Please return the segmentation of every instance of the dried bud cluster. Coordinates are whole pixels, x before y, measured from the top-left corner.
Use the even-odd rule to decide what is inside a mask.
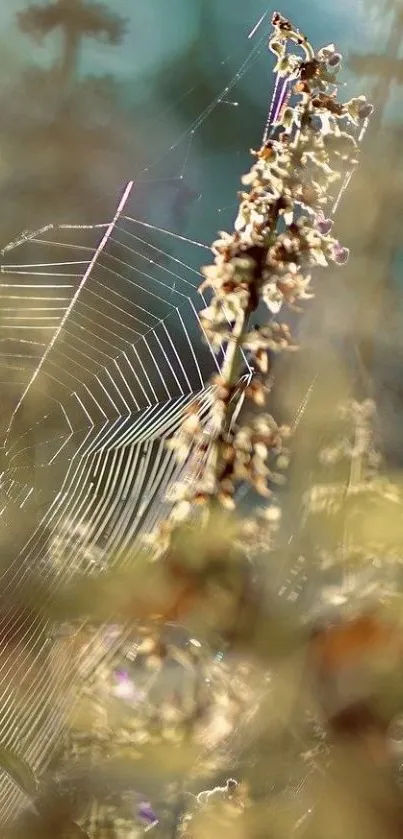
[[[208,431],[194,412],[185,419],[182,429],[172,443],[184,461],[195,448],[203,454],[199,460],[201,478],[188,487],[173,515],[180,522],[191,512],[193,503],[217,500],[227,508],[234,508],[234,495],[239,482],[246,481],[267,498],[273,478],[272,459],[281,455],[285,429],[279,429],[271,416],[258,420],[266,429],[261,432],[250,426],[239,428],[234,417],[239,400],[248,399],[264,409],[270,389],[267,384],[272,354],[297,349],[288,325],[272,321],[266,325],[250,327],[250,316],[263,302],[271,315],[278,313],[284,304],[295,310],[300,301],[312,297],[310,286],[312,268],[330,264],[345,264],[349,251],[330,235],[332,221],[328,218],[334,185],[357,163],[358,144],[353,132],[368,116],[371,109],[363,96],[340,104],[337,99],[337,75],[341,58],[332,44],[315,52],[304,36],[279,14],[275,12],[269,48],[277,57],[276,72],[291,81],[296,103],[278,108],[273,135],[254,155],[255,161],[250,171],[242,180],[247,190],[242,194],[233,234],[222,232],[212,246],[214,263],[202,269],[204,280],[201,287],[212,292],[209,304],[201,313],[201,323],[208,341],[217,352],[225,343],[227,348],[220,376],[213,381],[213,403]],[[239,350],[247,354],[253,372],[252,378],[243,384],[238,379]],[[289,43],[298,45],[300,54],[289,54]]]
[[[281,112],[276,126],[279,131],[278,140],[269,140],[258,152],[253,152],[256,162],[242,180],[249,192],[241,194],[241,203],[233,234],[222,233],[212,248],[216,263],[203,269],[205,280],[202,287],[211,286],[215,294],[210,306],[202,313],[203,325],[211,341],[217,346],[223,339],[230,340],[232,327],[240,310],[251,313],[263,298],[270,311],[277,312],[282,302],[292,303],[307,297],[311,268],[345,261],[346,252],[335,239],[329,236],[331,221],[324,218],[323,209],[328,203],[333,184],[340,180],[345,162],[350,166],[357,162],[357,143],[349,129],[352,124],[358,124],[369,115],[371,108],[363,96],[340,105],[336,100],[338,66],[330,62],[335,53],[333,47],[324,48],[315,55],[310,45],[279,16],[275,14],[270,49],[278,55],[277,72],[292,77],[298,102],[293,108],[288,107]],[[289,40],[299,43],[304,54],[300,57],[287,54]]]
[[[332,464],[343,458],[356,460],[365,458],[365,471],[366,477],[379,466],[380,458],[373,445],[373,421],[375,413],[375,405],[372,400],[368,399],[360,403],[352,400],[342,404],[338,411],[340,419],[348,423],[349,431],[353,426],[354,430],[353,440],[349,440],[349,434],[338,439],[332,446],[328,446],[320,452],[320,459],[325,464]]]
[[[381,458],[374,444],[374,427],[375,405],[369,398],[360,403],[352,399],[341,404],[336,416],[343,426],[335,441],[319,452],[319,458],[326,468],[326,482],[314,484],[305,495],[305,527],[317,536],[320,532],[320,541],[314,546],[319,569],[325,574],[342,571],[342,580],[336,585],[333,575],[331,584],[323,587],[320,597],[316,596],[315,609],[326,611],[329,606],[348,616],[359,614],[365,608],[378,604],[390,604],[397,596],[400,587],[401,545],[401,529],[397,514],[403,500],[401,487],[379,473]],[[340,478],[329,482],[329,469],[338,464],[348,468],[341,470]]]

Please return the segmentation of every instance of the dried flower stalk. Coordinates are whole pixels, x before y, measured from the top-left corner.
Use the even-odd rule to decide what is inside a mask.
[[[222,233],[212,247],[215,263],[203,269],[204,285],[212,290],[211,302],[200,317],[206,337],[218,352],[223,343],[227,345],[220,375],[213,380],[211,417],[207,431],[203,426],[196,410],[188,414],[177,437],[171,443],[185,462],[193,451],[201,453],[197,479],[176,488],[172,515],[149,540],[158,553],[178,559],[178,542],[174,540],[179,525],[188,520],[199,503],[204,504],[212,524],[213,506],[233,509],[236,487],[245,480],[264,497],[271,496],[270,483],[277,479],[277,471],[287,465],[290,428],[279,426],[271,415],[263,413],[244,423],[238,421],[236,408],[243,397],[264,410],[270,390],[271,355],[297,348],[288,324],[271,320],[265,326],[253,327],[252,317],[262,303],[271,315],[278,314],[283,305],[296,309],[300,302],[312,296],[310,287],[312,267],[345,263],[349,253],[330,234],[332,223],[326,216],[332,191],[343,178],[344,172],[356,164],[358,147],[351,131],[368,118],[371,108],[363,96],[340,105],[336,97],[340,57],[332,45],[315,52],[304,36],[276,12],[269,47],[277,58],[276,73],[287,82],[286,96],[276,103],[275,138],[265,139],[248,174],[244,176],[239,211],[232,234]],[[207,739],[215,734],[207,729],[205,711],[196,719],[193,705],[199,712],[200,697],[197,689],[190,708],[177,709],[169,699],[162,709],[154,739],[168,740],[171,760],[174,744],[197,740],[199,726]],[[228,532],[205,532],[201,555],[208,555],[210,574],[213,567],[220,571],[220,552],[225,554],[225,545],[240,540],[266,541],[278,518],[278,511],[272,507],[256,522],[245,521],[228,527]],[[88,745],[102,764],[113,743],[118,748],[138,746],[140,760],[142,744],[149,739],[148,719],[143,720],[137,708],[129,725],[120,725],[119,734],[106,720],[103,706],[97,718],[99,741]],[[181,618],[184,605],[193,604],[193,586],[206,580],[205,569],[194,562],[197,545],[193,545],[191,574],[183,574],[179,562],[170,562],[183,584],[178,595],[157,621]],[[135,650],[158,675],[167,656],[157,631],[140,640]],[[124,671],[114,675],[113,696],[121,697],[134,688]],[[238,797],[225,786],[223,819],[227,813],[227,793],[241,813],[247,803],[244,796]],[[239,361],[245,353],[253,370],[252,377],[239,379]],[[219,786],[197,798],[197,803],[212,805]],[[180,660],[190,667],[188,645]],[[193,819],[182,834],[195,835]],[[107,671],[103,681],[108,695],[111,690]],[[289,54],[289,44],[295,45],[299,54]],[[116,813],[106,813],[119,828]],[[148,618],[156,611],[147,603]],[[215,704],[213,683],[210,704]],[[296,97],[296,105],[290,106],[291,96]],[[219,718],[220,738],[224,722]],[[78,747],[72,736],[72,749]],[[83,754],[82,742],[77,753]]]
[[[341,58],[332,44],[316,52],[304,36],[279,14],[274,13],[269,48],[277,57],[275,72],[288,82],[288,95],[276,104],[275,136],[265,140],[259,151],[252,151],[255,160],[249,173],[241,179],[246,191],[241,192],[239,210],[232,234],[222,232],[213,245],[214,263],[203,268],[204,280],[201,288],[212,291],[211,303],[201,314],[201,323],[206,337],[217,352],[225,343],[226,349],[220,374],[213,379],[211,416],[208,429],[204,429],[195,408],[187,415],[178,435],[171,442],[181,460],[186,461],[193,449],[203,453],[197,479],[177,488],[171,517],[154,536],[162,554],[168,548],[172,532],[193,513],[196,504],[219,505],[230,510],[235,508],[234,494],[240,483],[246,481],[263,497],[271,496],[270,483],[277,480],[277,469],[288,464],[287,440],[291,429],[279,425],[270,414],[262,413],[249,422],[239,425],[233,418],[241,397],[264,409],[270,391],[271,355],[297,349],[288,324],[272,320],[284,305],[298,312],[300,302],[313,296],[310,285],[312,268],[346,263],[349,251],[330,235],[332,222],[326,215],[343,176],[357,164],[358,143],[352,134],[358,133],[373,108],[362,96],[341,104],[337,98],[337,75]],[[271,319],[265,326],[253,326],[250,319],[262,303],[268,311]],[[249,379],[239,379],[239,366],[242,353],[246,354],[253,372]],[[295,45],[299,52],[290,54],[289,45]],[[293,106],[289,104],[291,94],[297,100]]]

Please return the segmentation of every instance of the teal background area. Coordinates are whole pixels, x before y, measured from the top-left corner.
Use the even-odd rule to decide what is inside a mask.
[[[248,149],[259,142],[272,89],[272,57],[266,51],[264,38],[273,8],[257,0],[117,0],[104,5],[127,20],[127,34],[118,47],[83,38],[76,73],[76,102],[88,77],[107,80],[111,88],[104,102],[94,101],[70,116],[70,124],[76,126],[77,148],[72,147],[74,137],[61,161],[58,148],[63,151],[63,131],[50,139],[48,155],[31,148],[32,133],[43,121],[56,128],[67,115],[62,98],[58,93],[54,70],[63,48],[60,30],[44,38],[41,44],[18,31],[16,13],[34,4],[27,1],[10,3],[3,0],[0,4],[0,97],[4,104],[0,138],[0,191],[3,183],[3,201],[7,200],[9,221],[2,237],[46,219],[48,213],[79,216],[85,203],[87,215],[110,204],[126,177],[134,176],[139,182],[140,214],[152,223],[188,229],[193,237],[210,240],[219,226],[230,224],[235,208],[239,177],[249,163]],[[287,0],[279,9],[306,32],[316,47],[334,41],[342,51],[382,47],[383,32],[360,0],[352,3]],[[240,71],[244,61],[248,66],[228,95],[228,102],[221,103],[198,126],[197,119]],[[183,197],[179,220],[175,218],[178,178],[183,179],[188,195]],[[361,91],[362,85],[345,73],[346,93]],[[269,14],[253,39],[248,39],[248,34],[266,9]],[[92,124],[94,137],[86,142],[85,155],[80,145]],[[66,165],[68,184],[60,182],[60,172]],[[146,199],[140,185],[146,180],[149,184]],[[44,76],[52,89],[44,92],[42,82]],[[80,201],[80,195],[87,184],[89,193]],[[26,92],[27,78],[31,80],[28,101]],[[36,86],[34,73],[43,72]],[[195,122],[194,135],[186,133]],[[71,168],[71,155],[75,155],[75,165]]]

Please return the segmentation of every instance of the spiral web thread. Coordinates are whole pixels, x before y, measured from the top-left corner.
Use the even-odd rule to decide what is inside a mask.
[[[210,394],[204,383],[216,365],[215,356],[199,338],[198,312],[207,302],[196,290],[200,276],[191,266],[154,264],[152,273],[133,266],[127,259],[138,258],[138,226],[127,216],[118,219],[104,249],[84,244],[95,231],[75,227],[73,244],[59,239],[61,230],[48,231],[45,239],[38,237],[30,241],[39,248],[66,248],[64,265],[43,262],[40,256],[35,264],[6,264],[2,272],[15,293],[29,271],[29,279],[17,303],[20,307],[34,287],[34,297],[45,296],[33,317],[16,308],[24,336],[22,348],[36,346],[36,334],[45,332],[36,319],[49,317],[52,337],[36,364],[21,369],[19,337],[8,339],[8,370],[20,372],[21,395],[14,411],[14,420],[30,391],[40,392],[50,378],[52,408],[45,418],[50,431],[40,448],[40,458],[35,470],[36,486],[51,482],[50,475],[62,475],[61,485],[56,487],[42,522],[53,542],[54,560],[59,539],[61,562],[57,570],[57,584],[63,585],[80,561],[80,570],[92,571],[106,557],[113,557],[132,544],[141,533],[151,531],[164,512],[166,491],[180,471],[173,453],[166,448],[166,440],[178,428],[185,408],[197,398],[201,413],[208,413]],[[43,671],[30,678],[29,713],[25,727],[13,727],[13,702],[3,706],[0,737],[6,746],[23,749],[27,760],[38,770],[45,758],[43,749],[60,725],[60,707],[52,709],[52,686],[43,686]],[[8,503],[23,508],[34,502],[32,475],[23,458],[29,441],[29,429],[18,438],[8,437],[8,468],[2,482],[6,500],[2,513],[6,518]],[[40,527],[15,563],[15,578],[8,583],[16,586],[30,566],[50,569]],[[54,662],[58,692],[63,682],[68,687],[71,677],[71,660]],[[29,744],[30,725],[47,706],[46,723],[40,738]],[[31,627],[26,631],[32,657],[45,640]],[[12,804],[12,782],[1,783],[2,805],[10,812]],[[54,314],[53,302],[70,291],[62,316]],[[77,256],[88,255],[80,278]],[[148,256],[140,260],[147,270]]]
[[[20,237],[4,249],[1,282],[3,308],[0,316],[2,372],[17,393],[6,437],[7,469],[1,477],[4,498],[0,514],[6,521],[9,510],[37,505],[44,511],[39,526],[14,562],[14,577],[5,584],[16,588],[32,566],[48,571],[49,561],[43,530],[52,544],[54,585],[62,587],[80,563],[80,570],[92,572],[136,542],[142,534],[151,531],[169,509],[165,494],[183,471],[165,442],[179,427],[185,409],[194,401],[207,421],[211,394],[206,382],[217,367],[217,358],[202,338],[198,315],[207,302],[198,292],[200,248],[209,248],[180,235],[175,239],[185,248],[192,248],[196,265],[170,255],[138,234],[154,227],[134,218],[130,205],[133,189],[131,182],[125,189],[113,220],[92,225],[51,225]],[[73,703],[72,651],[69,645],[50,645],[47,672],[40,660],[47,639],[33,621],[26,629],[26,644],[4,655],[0,663],[1,718],[0,742],[21,754],[39,774],[46,765],[63,725],[63,711]],[[6,775],[0,776],[0,814],[7,821],[25,799]],[[47,413],[41,415],[18,436],[11,433],[26,402],[34,396],[44,397]],[[186,134],[191,137],[263,49],[264,35],[220,96],[201,115]],[[24,713],[18,712],[9,679],[17,661],[29,686]],[[89,673],[100,659],[114,652],[102,630],[95,637],[83,668]],[[35,483],[25,459],[38,425],[46,429],[46,438],[36,449]],[[269,119],[281,110],[277,84]],[[296,591],[297,566],[284,590]]]
[[[152,527],[164,513],[165,492],[180,471],[164,440],[178,428],[185,406],[197,397],[201,412],[208,411],[209,391],[203,384],[216,367],[216,359],[200,338],[198,312],[206,303],[195,290],[199,283],[200,248],[207,247],[177,235],[184,250],[192,245],[197,260],[194,266],[149,243],[146,255],[143,234],[154,226],[134,220],[129,201],[110,231],[106,248],[97,247],[94,236],[102,238],[111,223],[52,225],[23,234],[3,248],[1,293],[3,306],[0,314],[2,382],[14,396],[11,421],[6,433],[7,469],[1,473],[1,518],[4,524],[13,513],[34,505],[44,512],[39,526],[12,564],[13,577],[6,582],[16,590],[31,565],[48,567],[44,528],[55,543],[61,537],[61,563],[55,580],[61,587],[73,572],[77,560],[88,559],[88,571],[101,556],[110,555]],[[24,643],[3,653],[0,664],[1,703],[0,742],[22,755],[39,775],[44,769],[64,725],[60,697],[65,688],[65,709],[72,703],[72,652],[70,646],[51,645],[46,666],[38,660],[48,641],[32,622],[26,628]],[[150,181],[151,172],[185,143],[185,160],[178,178],[183,178],[193,139],[215,108],[228,103],[227,96],[266,50],[266,33],[256,41],[227,84],[158,160],[136,175],[136,182]],[[8,776],[0,772],[0,817],[7,822],[26,800]],[[48,394],[45,414],[28,415],[20,435],[15,430],[22,410],[36,394]],[[42,443],[36,449],[35,489],[25,455],[32,450],[37,425],[41,426]],[[13,677],[18,666],[28,689],[25,704],[14,696]],[[89,670],[106,654],[103,632],[94,640]],[[0,622],[9,626],[17,616],[9,613]],[[50,495],[48,485],[56,487]]]

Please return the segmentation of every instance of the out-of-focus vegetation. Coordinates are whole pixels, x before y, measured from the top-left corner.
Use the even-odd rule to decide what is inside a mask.
[[[0,749],[0,764],[30,802],[10,830],[12,836],[136,836],[147,829],[168,836],[208,837],[218,831],[242,837],[308,835],[400,837],[403,829],[399,781],[399,722],[403,708],[401,598],[401,480],[378,455],[377,415],[372,400],[351,398],[363,389],[361,369],[351,378],[348,360],[336,353],[330,378],[324,354],[318,371],[317,354],[303,342],[298,362],[293,352],[282,365],[274,357],[296,345],[287,324],[260,326],[248,321],[261,295],[266,305],[300,302],[307,295],[309,266],[345,261],[346,251],[321,228],[320,199],[332,189],[331,174],[355,160],[358,149],[344,122],[341,139],[335,115],[359,124],[369,113],[367,101],[352,99],[338,115],[332,92],[338,53],[331,47],[319,56],[285,19],[277,17],[272,45],[280,72],[296,71],[300,110],[282,109],[276,131],[289,130],[288,143],[263,146],[245,183],[236,235],[215,242],[215,264],[204,272],[216,295],[202,318],[205,331],[218,348],[223,339],[229,346],[220,376],[214,380],[212,422],[207,426],[190,412],[173,444],[186,463],[191,449],[198,446],[198,477],[178,489],[171,517],[153,533],[147,545],[109,558],[113,568],[100,567],[90,578],[81,574],[79,561],[70,583],[58,591],[52,575],[31,573],[17,595],[7,583],[7,555],[0,632],[0,648],[25,650],[24,664],[6,674],[12,702],[4,700],[5,712],[22,731],[32,697],[29,685],[38,666],[56,685],[51,703],[43,711],[38,726],[59,715],[57,746],[50,749],[47,771],[36,772],[24,758],[24,736],[18,750]],[[118,173],[127,171],[122,145],[126,129],[114,100],[115,86],[73,80],[78,38],[106,33],[112,43],[124,34],[121,22],[99,4],[58,2],[32,8],[19,19],[26,34],[46,33],[59,25],[65,33],[65,53],[58,72],[38,74],[33,85],[59,115],[50,132],[40,117],[35,141],[38,154],[53,160],[52,193],[44,198],[41,214],[64,217],[72,183],[87,164],[94,182],[81,184],[84,213],[91,208],[100,182],[93,167],[93,153],[116,155]],[[40,661],[30,650],[25,633],[32,622],[47,639]],[[241,388],[238,379],[241,347],[253,363],[256,375]],[[88,124],[88,113],[98,109],[100,93],[110,127],[104,132]],[[257,511],[256,494],[247,496],[252,512],[243,511],[238,492],[246,481],[268,507]],[[73,690],[66,701],[57,685],[61,665],[70,669]],[[330,139],[312,129],[318,113],[331,122]],[[325,279],[311,318],[318,318],[328,287]],[[297,47],[297,65],[282,51],[287,38]],[[306,212],[307,226],[296,227],[294,201]],[[371,309],[362,340],[372,342],[374,318]],[[21,83],[28,103],[33,98],[32,77]],[[266,399],[279,415],[261,416]],[[128,170],[132,162],[132,128],[128,130]],[[356,287],[365,306],[363,269]],[[38,193],[32,192],[32,212],[37,222]],[[373,220],[362,221],[361,246]],[[227,140],[238,145],[229,119]],[[384,268],[379,255],[374,288]],[[247,397],[239,414],[234,409],[241,397]]]

